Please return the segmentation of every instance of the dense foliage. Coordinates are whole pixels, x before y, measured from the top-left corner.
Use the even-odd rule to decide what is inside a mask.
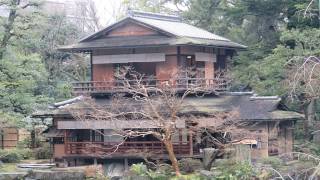
[[[0,23],[2,28],[0,28],[0,111],[0,120],[6,124],[22,126],[24,124],[28,124],[28,117],[34,112],[46,108],[48,104],[56,100],[61,100],[71,96],[69,82],[75,80],[83,79],[87,78],[87,64],[84,58],[56,51],[58,46],[71,43],[83,36],[77,26],[62,15],[49,15],[42,11],[40,1],[28,1],[20,2],[20,0],[0,0],[0,6],[8,9],[8,15],[0,17]]]
[[[269,1],[251,0],[238,0],[234,1],[216,0],[191,1],[189,10],[185,12],[186,16],[191,22],[211,31],[225,36],[237,42],[243,43],[248,46],[248,50],[240,53],[232,62],[232,72],[234,77],[236,90],[253,90],[260,94],[271,95],[285,95],[286,90],[282,83],[286,78],[285,73],[285,69],[286,62],[290,61],[291,57],[286,55],[286,51],[294,50],[301,47],[294,47],[294,41],[299,41],[300,38],[317,37],[307,33],[318,26],[319,22],[315,14],[303,14],[310,0],[300,1],[292,0],[288,1],[274,0]],[[306,32],[299,35],[299,39],[288,39],[289,34],[302,31]],[[294,55],[302,55],[300,50]],[[312,4],[312,9],[318,5]]]

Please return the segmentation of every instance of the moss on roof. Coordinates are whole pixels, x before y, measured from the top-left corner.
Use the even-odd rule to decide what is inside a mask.
[[[294,119],[298,120],[299,119],[303,119],[305,118],[303,114],[297,113],[298,112],[288,111],[277,110],[272,112],[271,111],[271,115],[272,119]]]
[[[250,95],[222,95],[224,96],[208,97],[194,97],[186,98],[182,107],[179,113],[186,114],[186,113],[193,114],[204,114],[211,115],[217,112],[221,112],[236,111],[239,113],[239,119],[248,120],[262,120],[266,121],[273,120],[296,120],[305,118],[303,115],[296,112],[290,111],[285,111],[278,108],[279,102],[280,104],[280,99],[252,99]],[[58,107],[49,111],[42,115],[53,116],[66,116],[69,114],[66,108],[69,107],[76,107],[85,108],[83,103],[80,100],[71,104],[66,105]],[[123,106],[123,111],[128,111],[130,107],[143,108],[144,105],[136,102],[128,101],[126,106]],[[95,102],[102,105],[107,105],[111,103],[111,99],[99,99]],[[34,117],[41,117],[41,112],[37,114],[34,114]]]

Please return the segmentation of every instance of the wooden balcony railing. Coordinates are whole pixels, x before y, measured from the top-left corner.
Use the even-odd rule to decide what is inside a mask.
[[[139,82],[147,87],[155,87],[160,88],[166,86],[172,87],[177,91],[184,91],[191,88],[200,88],[207,91],[227,91],[229,88],[229,80],[220,78],[207,79],[203,78],[180,78],[178,79],[163,80],[157,79],[147,79]],[[126,92],[125,83],[130,83],[128,84],[133,85],[138,81],[130,80],[125,81],[121,80],[115,80],[113,81],[97,81],[77,82],[73,83],[73,90],[74,94],[79,95],[84,94],[105,93]]]
[[[163,143],[158,141],[141,141],[137,142],[126,142],[122,143],[116,142],[65,142],[65,151],[66,155],[92,156],[126,156],[135,155],[141,153],[146,154],[146,153],[158,155],[166,155],[167,152]],[[174,147],[174,151],[176,155],[193,155],[198,153],[191,148],[189,143],[177,143],[173,145]]]

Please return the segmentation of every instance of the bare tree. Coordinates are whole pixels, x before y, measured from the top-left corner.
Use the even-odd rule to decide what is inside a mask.
[[[82,7],[80,7],[80,14],[82,18],[83,16],[83,20],[82,24],[84,25],[85,31],[92,33],[93,33],[101,29],[102,27],[100,23],[100,17],[99,19],[97,8],[95,2],[92,0],[87,0],[81,3]]]
[[[318,3],[314,0],[310,0],[305,9],[303,14],[306,18],[306,16],[312,17],[313,16],[318,16],[320,15],[319,13],[319,9],[316,9],[317,5],[315,4]]]
[[[290,92],[290,97],[295,100],[299,100],[302,104],[306,120],[304,124],[305,136],[308,137],[308,129],[313,126],[314,121],[316,118],[316,103],[320,96],[320,61],[318,57],[310,56],[306,58],[301,57],[297,57],[291,61],[293,65],[289,68],[288,79],[288,83],[291,89]]]
[[[205,131],[212,145],[221,150],[225,148],[225,143],[232,143],[228,139],[231,132],[236,136],[238,128],[239,122],[235,120],[235,113],[230,112],[226,112],[211,114],[194,114],[185,110],[184,104],[186,97],[191,95],[196,96],[203,96],[210,93],[216,93],[213,87],[208,88],[205,81],[190,83],[187,87],[185,82],[180,83],[176,75],[170,80],[155,83],[154,79],[147,77],[136,72],[130,68],[125,68],[116,75],[117,79],[117,83],[121,83],[121,87],[118,91],[128,93],[114,95],[110,104],[98,105],[92,98],[87,98],[81,107],[69,107],[69,111],[76,120],[88,122],[97,120],[104,121],[119,127],[114,128],[113,133],[119,136],[122,136],[124,140],[116,145],[115,151],[127,138],[140,137],[151,135],[163,143],[165,147],[174,170],[177,176],[181,175],[172,141],[173,135],[181,128],[187,128],[191,134],[204,134]],[[122,124],[132,124],[130,128],[123,128]],[[213,136],[214,132],[222,134],[218,138]]]

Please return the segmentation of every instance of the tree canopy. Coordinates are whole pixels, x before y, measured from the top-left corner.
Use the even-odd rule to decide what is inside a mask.
[[[4,9],[8,9],[8,15],[0,17],[0,23],[1,25],[0,32],[0,105],[1,121],[16,121],[13,124],[17,125],[25,123],[24,119],[37,110],[46,108],[49,103],[70,97],[71,95],[68,81],[82,79],[86,79],[88,69],[83,57],[68,54],[59,52],[55,49],[60,45],[67,44],[79,39],[79,37],[84,35],[80,31],[76,24],[69,22],[64,15],[48,15],[40,9],[41,5],[41,1],[0,0],[0,4]],[[76,63],[73,61],[80,60]]]

